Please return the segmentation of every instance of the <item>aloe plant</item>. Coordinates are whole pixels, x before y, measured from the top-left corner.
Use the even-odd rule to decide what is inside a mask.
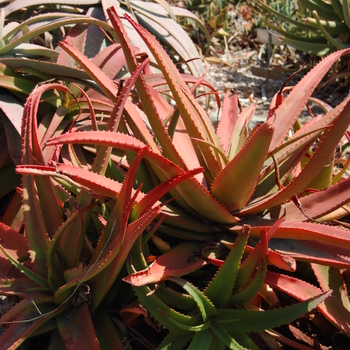
[[[20,301],[0,318],[4,330],[0,340],[8,348],[15,348],[32,337],[47,334],[51,348],[127,348],[132,345],[120,326],[121,322],[132,328],[143,320],[164,326],[158,348],[257,349],[256,335],[268,343],[273,335],[293,346],[293,341],[267,329],[287,323],[317,308],[335,328],[349,334],[349,316],[344,269],[349,267],[350,246],[349,233],[345,227],[326,224],[346,216],[349,199],[349,181],[344,171],[336,174],[335,151],[340,143],[350,143],[344,138],[350,121],[349,97],[334,109],[319,101],[325,112],[301,127],[298,118],[320,80],[338,59],[350,51],[344,50],[331,54],[309,72],[287,96],[283,89],[276,94],[265,122],[249,131],[247,126],[254,114],[254,105],[239,113],[237,94],[230,92],[225,95],[221,121],[215,131],[206,112],[196,100],[195,91],[204,79],[181,74],[159,43],[148,31],[124,13],[124,18],[142,38],[156,61],[161,74],[151,70],[150,59],[133,47],[115,8],[106,11],[113,27],[114,42],[90,60],[76,47],[72,38],[62,42],[57,64],[18,59],[2,60],[2,85],[18,97],[1,103],[8,134],[17,125],[11,117],[16,107],[22,115],[21,140],[21,160],[17,159],[16,172],[22,176],[22,185],[16,189],[23,206],[15,202],[7,206],[1,226],[1,295],[17,295]],[[298,262],[308,262],[320,285],[316,286],[294,274]],[[276,289],[301,303],[275,308],[279,301]],[[30,71],[41,84],[31,84],[17,67]],[[16,155],[16,144],[11,144],[11,154]],[[130,300],[131,287],[137,299]],[[20,99],[27,95],[23,108]]]
[[[289,28],[285,26],[281,25],[276,26],[276,21],[267,19],[266,23],[269,27],[282,34],[284,42],[302,51],[320,55],[323,56],[333,51],[350,47],[349,46],[350,14],[348,1],[344,1],[334,0],[330,1],[318,0],[306,0],[298,1],[299,12],[306,13],[306,18],[291,18],[290,14],[284,13],[274,8],[264,1],[259,0],[258,5],[273,18],[277,20],[281,24],[288,24]]]

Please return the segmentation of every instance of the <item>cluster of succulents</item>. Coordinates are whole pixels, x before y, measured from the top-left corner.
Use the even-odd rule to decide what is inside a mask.
[[[135,335],[145,348],[174,349],[258,349],[263,343],[271,347],[276,340],[294,347],[304,346],[273,329],[314,310],[328,322],[332,331],[350,335],[347,269],[350,263],[350,235],[343,218],[348,215],[350,189],[345,148],[349,145],[350,96],[334,108],[321,101],[313,99],[324,111],[302,126],[298,118],[321,79],[337,60],[350,52],[345,49],[329,55],[304,77],[289,93],[282,88],[274,98],[265,122],[249,130],[256,106],[240,111],[238,97],[233,91],[226,92],[219,126],[215,129],[202,105],[197,100],[196,90],[202,85],[210,88],[204,77],[182,74],[154,36],[127,14],[112,7],[105,10],[108,22],[75,15],[72,27],[49,62],[36,57],[0,57],[1,143],[9,151],[1,156],[0,175],[4,184],[2,199],[6,199],[0,225],[0,295],[17,297],[17,303],[0,317],[0,342],[5,349],[14,349],[41,337],[48,349],[93,349],[132,348]],[[81,51],[89,36],[89,25],[99,26],[106,37],[93,58]],[[311,267],[309,275],[302,277],[295,272],[301,262]],[[6,51],[18,49],[15,37],[8,41],[3,34]],[[158,331],[156,339],[147,336],[146,329]],[[137,34],[139,42],[130,42],[129,33]],[[25,31],[28,22],[22,26],[23,37],[35,30]],[[317,279],[318,285],[310,284],[310,274]],[[280,296],[288,297],[289,305],[283,303]],[[137,47],[140,40],[148,53]],[[54,27],[38,30],[37,36]]]

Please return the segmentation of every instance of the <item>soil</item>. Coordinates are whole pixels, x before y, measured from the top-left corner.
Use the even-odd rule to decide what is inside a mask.
[[[233,6],[229,14],[232,19],[232,32],[224,38],[214,32],[212,38],[210,49],[206,58],[208,69],[206,80],[211,83],[219,93],[221,102],[224,97],[225,89],[235,89],[243,109],[253,103],[257,106],[253,121],[258,122],[265,121],[272,98],[279,91],[286,79],[299,70],[302,70],[285,86],[294,86],[321,58],[311,57],[285,45],[270,45],[260,42],[257,38],[257,31],[262,29],[254,29],[254,14],[251,9],[245,5]],[[329,76],[327,77],[314,96],[334,107],[341,102],[348,92],[348,87],[342,88],[339,81],[335,81],[331,86]],[[212,121],[217,120],[217,105],[213,98],[208,111]],[[301,116],[303,123],[311,117],[306,109]],[[266,78],[261,74],[269,74],[271,78]]]

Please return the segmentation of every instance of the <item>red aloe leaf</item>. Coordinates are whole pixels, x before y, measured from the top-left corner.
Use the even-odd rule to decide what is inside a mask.
[[[93,310],[100,304],[110,287],[117,277],[129,253],[132,246],[136,240],[160,212],[160,208],[158,207],[149,211],[139,219],[135,221],[128,226],[124,241],[120,249],[116,249],[119,245],[119,241],[117,238],[107,245],[102,252],[102,257],[90,266],[83,268],[68,270],[66,271],[64,276],[67,284],[61,287],[55,294],[55,302],[60,304],[69,298],[74,287],[92,278],[91,286],[93,298],[91,306]]]
[[[144,108],[149,119],[149,122],[158,141],[166,153],[168,158],[170,159],[180,167],[185,170],[187,170],[185,163],[174,146],[169,136],[166,131],[162,121],[159,115],[158,109],[155,104],[154,100],[153,100],[143,79],[138,79],[135,84]],[[118,15],[114,7],[107,9],[108,16],[114,28],[119,41],[121,43],[128,65],[130,73],[131,72],[135,71],[137,67],[137,61],[132,49],[130,41]],[[127,103],[126,107],[128,107]]]
[[[71,28],[65,38],[66,42],[80,50],[83,50],[85,42],[87,35],[87,31],[89,27],[89,24],[85,23],[79,23],[77,24]],[[57,59],[57,63],[62,65],[74,67],[74,60],[66,51],[62,50],[61,50]]]
[[[271,142],[270,150],[272,150],[283,141],[309,99],[314,90],[330,68],[341,56],[349,53],[350,49],[340,50],[331,54],[324,59],[309,72],[294,88],[291,93],[287,96],[283,102],[276,110],[273,118],[276,131]]]
[[[0,221],[0,243],[3,248],[15,259],[23,258],[28,252],[28,247],[27,242],[24,236],[15,231]],[[10,275],[17,278],[24,277],[18,270],[10,271],[14,268],[12,264],[6,257],[2,251],[0,251],[0,278],[8,277]],[[24,262],[24,265],[29,268],[33,268],[30,259]]]
[[[159,67],[162,71],[165,78],[171,90],[187,130],[191,137],[197,138],[216,143],[215,134],[211,123],[206,113],[194,98],[183,79],[168,55],[158,42],[154,38],[152,35],[139,25],[132,21],[132,19],[126,15],[124,16],[132,25],[146,43],[157,61]],[[202,150],[205,160],[209,164],[208,169],[211,173],[214,178],[220,169],[218,162],[214,157],[210,148],[205,146]],[[198,158],[201,159],[202,157],[199,151],[195,148]],[[208,176],[206,180],[210,183]]]
[[[280,274],[267,271],[265,278],[265,283],[269,284],[271,287],[276,288],[299,300],[304,301],[312,297],[319,296],[322,292],[322,290],[304,281]],[[318,310],[332,323],[338,328],[350,335],[350,325],[349,327],[350,312],[345,309],[334,297],[330,296],[322,303],[317,306]]]
[[[139,271],[123,278],[124,281],[136,286],[143,286],[152,283],[158,283],[170,277],[179,277],[194,271],[202,267],[208,263],[198,255],[198,251],[200,251],[200,247],[198,243],[185,242],[180,244],[174,248],[163,254],[152,263],[147,269]]]
[[[23,274],[21,279],[20,276],[12,276],[15,278],[0,279],[0,294],[8,296],[11,295],[19,297],[21,299],[32,298],[38,295],[38,293],[48,291],[45,289],[44,291],[38,284],[32,280],[28,278],[23,277]]]
[[[338,268],[349,268],[350,264],[350,249],[332,245],[331,241],[327,243],[322,243],[311,240],[304,240],[279,239],[270,241],[270,247],[288,256],[290,256],[300,261],[312,262]]]
[[[94,81],[98,84],[100,88],[104,93],[110,100],[115,101],[116,97],[118,93],[118,86],[103,72],[90,60],[82,53],[76,48],[67,42],[62,40],[59,44],[59,46],[71,55],[84,69]]]
[[[238,118],[238,119],[233,132],[231,136],[230,145],[228,152],[228,159],[232,159],[239,151],[246,141],[248,137],[248,125],[253,118],[256,107],[255,105],[250,105],[242,111]]]
[[[22,142],[23,151],[22,158],[22,165],[28,165],[35,164],[46,165],[38,135],[38,130],[36,124],[38,110],[42,95],[44,92],[56,89],[57,90],[69,93],[68,88],[60,84],[46,84],[48,85],[37,86],[30,95],[27,100],[25,105],[23,114],[22,137],[23,141]],[[45,224],[48,235],[51,237],[55,231],[62,223],[62,218],[61,213],[54,191],[52,184],[49,178],[40,178],[36,180],[37,189],[40,199],[39,201]],[[30,178],[28,182],[23,176],[23,189],[33,184]],[[34,198],[29,198],[29,200],[34,200]],[[25,195],[22,199],[26,200]],[[36,161],[34,164],[34,158]]]
[[[307,221],[309,218],[316,219],[332,212],[343,205],[349,202],[350,194],[350,178],[337,183],[324,190],[313,193],[304,197],[299,198],[300,206],[301,204],[302,211],[292,202],[285,204],[286,216],[286,221]],[[308,216],[306,217],[303,213],[304,213]]]
[[[52,297],[44,296],[38,296],[33,299],[31,298],[22,300],[1,317],[0,321],[0,325],[9,324],[5,331],[1,336],[1,348],[9,350],[15,349],[27,339],[50,319],[56,316],[68,308],[64,306],[58,310],[52,302]]]
[[[62,164],[57,164],[55,167],[51,166],[20,166],[16,168],[17,173],[24,174],[31,174],[39,176],[49,176],[61,178],[71,182],[76,185],[85,189],[86,191],[98,196],[107,197],[117,197],[121,189],[121,184],[111,179],[81,168]]]
[[[106,131],[82,131],[80,132],[72,133],[68,133],[55,137],[47,142],[47,145],[54,145],[74,143],[93,144],[97,143],[100,145],[110,146],[136,152],[145,147],[146,145],[132,136],[121,133],[112,132]]]
[[[105,228],[102,234],[92,257],[92,262],[96,261],[102,252],[109,239],[114,239],[117,234],[119,243],[116,246],[118,250],[123,243],[130,214],[136,198],[137,191],[132,201],[131,199],[134,181],[135,179],[136,173],[144,156],[149,152],[149,148],[145,146],[137,155],[137,156],[132,163],[125,177],[117,200],[112,210]],[[140,187],[138,191],[140,191]]]
[[[202,216],[213,221],[230,224],[240,221],[233,216],[195,179],[191,178],[177,186],[177,191],[181,194],[182,198],[172,192],[172,194],[179,203],[189,211],[194,210]],[[107,145],[113,147],[136,151],[146,146],[136,139],[128,135],[120,134],[116,138],[116,133],[112,133],[100,131],[84,131],[84,132],[64,134],[49,141],[48,144],[75,143]],[[163,175],[160,180],[165,181],[183,173],[183,170],[165,158],[155,153],[145,154],[145,158],[155,165],[159,171],[157,175]],[[121,144],[120,140],[124,141]]]
[[[251,136],[240,151],[226,166],[215,179],[212,187],[211,192],[230,212],[244,207],[251,197],[257,184],[257,180],[262,169],[264,162],[267,157],[267,153],[274,130],[273,124],[266,122]]]
[[[315,223],[301,222],[283,222],[275,231],[273,238],[286,239],[292,239],[304,241],[313,240],[317,242],[348,249],[350,248],[350,239],[349,230],[339,227]],[[260,237],[260,229],[264,228],[268,229],[271,225],[261,225],[259,226],[252,226],[251,231],[251,237]],[[234,228],[237,230],[240,228]]]
[[[310,182],[321,170],[331,157],[341,138],[346,131],[350,123],[350,95],[339,105],[329,113],[334,113],[337,117],[332,126],[325,130],[321,140],[316,150],[311,158],[302,170],[300,174],[296,177],[285,187],[270,197],[257,200],[255,204],[241,211],[239,215],[250,215],[255,214],[263,210],[271,208],[289,199],[304,189]]]
[[[344,280],[340,270],[338,268],[334,268],[329,266],[323,266],[318,264],[312,263],[311,267],[319,283],[322,290],[325,291],[331,289],[333,290],[333,297],[339,301],[349,312],[350,310],[350,303],[347,289],[346,284]]]
[[[67,350],[85,349],[100,350],[99,344],[93,324],[91,318],[89,308],[87,302],[82,302],[81,304],[61,315],[57,319],[57,324],[60,335],[64,342]],[[77,293],[82,292],[82,298],[86,298],[85,291],[80,291],[78,289]]]
[[[131,214],[131,218],[136,218],[142,215],[147,209],[151,207],[164,195],[171,189],[177,185],[177,184],[182,182],[198,173],[202,171],[202,168],[196,169],[185,172],[175,178],[169,180],[163,183],[147,193],[147,195],[142,198],[139,203],[136,204]]]
[[[217,133],[220,138],[223,150],[227,153],[229,149],[231,137],[238,119],[238,115],[239,103],[237,94],[233,89],[225,94],[223,105],[222,115],[217,129]]]
[[[121,45],[118,43],[113,43],[107,47],[96,54],[96,56],[91,61],[104,72],[109,78],[114,79],[126,63],[125,55],[121,49]],[[137,50],[137,48],[134,49]]]

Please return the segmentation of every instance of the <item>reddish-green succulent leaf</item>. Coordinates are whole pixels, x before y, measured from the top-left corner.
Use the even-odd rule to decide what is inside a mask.
[[[277,192],[273,195],[266,198],[257,199],[255,203],[246,209],[241,210],[240,214],[245,215],[249,215],[257,213],[263,210],[271,208],[289,199],[303,190],[320,171],[329,160],[340,140],[346,131],[350,123],[350,97],[347,97],[344,101],[330,112],[332,114],[334,113],[337,117],[332,126],[325,130],[320,142],[313,154],[311,158],[302,170],[299,175],[294,178],[288,185]]]
[[[303,197],[299,198],[300,206],[301,204],[302,212],[293,202],[285,203],[286,217],[286,221],[305,221],[309,220],[308,218],[316,219],[327,214],[332,212],[343,205],[348,203],[350,194],[350,185],[349,187],[350,178],[348,178],[335,184],[322,191],[315,192]]]
[[[60,309],[56,308],[52,302],[52,297],[39,296],[33,299],[26,299],[17,304],[13,307],[5,314],[4,314],[0,320],[0,324],[5,325],[7,322],[9,325],[5,332],[1,336],[1,346],[5,349],[15,349],[34,333],[37,330],[44,326],[46,322],[59,314],[65,310],[65,306]]]
[[[46,279],[42,277],[42,276],[35,272],[31,269],[23,265],[17,260],[12,257],[6,249],[5,250],[1,244],[0,245],[0,249],[2,253],[1,255],[5,256],[14,266],[29,278],[33,281],[37,283],[41,286],[49,289],[48,286]]]
[[[338,268],[348,268],[350,264],[350,249],[345,247],[336,246],[329,242],[325,243],[318,242],[314,240],[286,239],[279,238],[270,242],[270,247],[275,250],[284,254],[285,255],[290,256],[299,261],[304,261],[317,263]]]
[[[15,275],[13,275],[17,278],[0,279],[0,295],[13,295],[17,296],[22,299],[29,298],[48,291],[47,287],[41,287],[35,282],[28,278],[23,277],[19,278]]]
[[[267,235],[263,229],[261,235],[261,239],[259,243],[260,245],[260,253],[259,262],[253,278],[249,283],[240,290],[237,291],[231,295],[230,302],[231,305],[239,305],[247,302],[255,296],[257,295],[264,281],[265,276],[267,268],[267,264],[268,244]]]
[[[345,282],[341,274],[341,271],[337,268],[330,267],[312,263],[311,266],[318,281],[322,290],[324,291],[329,290],[333,290],[333,297],[339,301],[349,312],[350,310],[350,304]]]
[[[180,277],[196,270],[206,265],[206,261],[199,256],[198,255],[198,251],[200,251],[200,247],[198,243],[185,242],[178,245],[174,248],[163,254],[152,263],[146,270],[142,270],[123,278],[124,281],[129,283],[136,287],[146,285],[152,283],[158,283],[170,277]]]
[[[231,137],[235,127],[238,119],[238,115],[239,103],[237,94],[233,89],[225,94],[223,105],[222,115],[217,129],[217,133],[220,138],[221,143],[224,151],[227,153],[229,149]]]
[[[216,178],[211,189],[211,193],[230,211],[241,209],[245,206],[251,197],[257,184],[257,180],[262,169],[264,162],[267,157],[267,153],[274,130],[273,124],[266,122],[248,139],[246,143],[240,151],[227,165],[219,174]]]
[[[214,198],[210,194],[196,179],[191,178],[177,185],[177,191],[181,194],[182,198],[172,192],[172,194],[179,203],[187,209],[196,211],[201,216],[210,220],[227,224],[237,223],[239,219],[233,216]],[[52,145],[64,143],[79,143],[97,145],[106,145],[129,150],[137,151],[146,146],[136,139],[130,136],[121,134],[116,139],[115,133],[111,133],[99,131],[85,131],[83,132],[65,134],[51,140],[47,144]],[[184,173],[181,169],[165,158],[155,153],[148,153],[144,157],[155,165],[160,171],[157,175],[164,174],[160,179],[164,181]]]
[[[300,81],[277,109],[274,114],[274,120],[275,132],[269,149],[272,150],[283,141],[291,128],[316,87],[333,64],[342,56],[350,52],[350,48],[346,50],[338,51],[331,54],[323,60],[317,65]]]
[[[100,348],[94,327],[92,322],[87,301],[83,301],[72,310],[70,310],[60,315],[57,319],[57,324],[59,332],[68,350],[85,349],[99,350]],[[86,292],[78,289],[77,293],[83,293],[82,298],[87,298]]]
[[[304,301],[311,297],[315,297],[321,294],[322,290],[304,281],[280,274],[274,273],[268,271],[265,278],[265,282],[274,288],[276,288],[296,298],[296,299]],[[330,295],[322,304],[318,305],[318,310],[332,323],[337,327],[346,333],[350,335],[350,325],[349,327],[350,312],[344,308],[342,304]]]
[[[0,221],[0,240],[2,248],[10,254],[13,259],[16,260],[28,254],[28,247],[27,242],[24,236],[3,223]],[[6,256],[2,251],[0,254],[0,278],[4,278],[8,276],[8,274],[13,266]],[[28,268],[32,268],[32,264],[30,260],[23,263]]]

